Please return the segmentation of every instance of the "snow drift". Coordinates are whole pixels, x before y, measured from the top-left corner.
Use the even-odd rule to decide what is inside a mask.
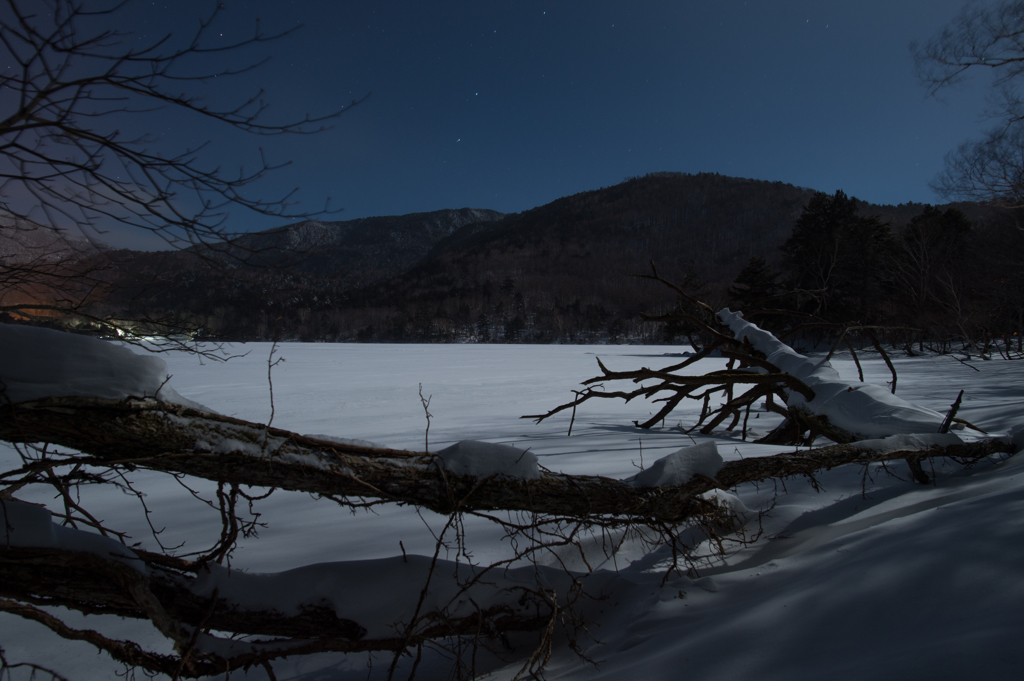
[[[0,324],[0,376],[2,380],[0,387],[5,402],[18,403],[50,397],[92,397],[108,399],[141,398],[151,397],[161,401],[210,411],[183,397],[166,384],[169,379],[166,362],[156,356],[135,354],[131,349],[92,337],[42,328],[7,324]]]
[[[146,568],[130,549],[114,539],[90,532],[86,532],[53,523],[50,511],[41,506],[9,499],[0,499],[0,546],[44,548],[50,548],[89,553],[123,562],[144,573]]]

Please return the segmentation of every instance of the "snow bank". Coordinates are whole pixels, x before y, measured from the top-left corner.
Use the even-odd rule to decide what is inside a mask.
[[[154,397],[158,400],[210,411],[204,407],[184,398],[166,384],[168,377],[166,362],[151,355],[139,355],[124,347],[92,337],[42,328],[5,324],[0,324],[0,377],[3,400],[17,403],[49,397],[94,397],[108,399],[123,399],[127,397]]]
[[[527,450],[520,450],[510,446],[477,441],[461,441],[436,453],[437,459],[445,470],[456,474],[484,478],[496,475],[525,480],[537,479],[541,476],[536,455]]]
[[[530,603],[520,601],[521,594],[517,587],[530,586],[540,577],[564,590],[569,576],[559,571],[532,567],[496,572],[481,583],[465,588],[481,569],[441,559],[436,566],[428,556],[411,555],[383,559],[314,564],[278,573],[248,573],[211,563],[199,571],[194,581],[182,580],[193,593],[205,598],[211,597],[216,589],[219,597],[242,609],[275,611],[290,616],[300,615],[307,606],[326,606],[332,608],[338,617],[353,620],[366,629],[368,638],[384,638],[395,635],[396,626],[409,622],[417,606],[422,589],[433,573],[431,586],[421,612],[442,611],[449,617],[467,617],[499,603],[517,611],[523,616],[530,614]],[[146,574],[148,568],[131,550],[113,539],[52,523],[51,513],[43,507],[18,501],[0,500],[0,546],[50,548],[89,553],[123,562]],[[228,645],[221,639],[203,637],[203,648]]]
[[[827,417],[830,423],[860,438],[877,438],[897,434],[936,433],[943,422],[944,416],[938,412],[912,404],[893,395],[886,389],[876,385],[844,382],[828,361],[817,362],[797,352],[777,339],[770,333],[743,319],[741,313],[733,312],[726,308],[718,313],[719,319],[732,330],[736,339],[745,338],[758,350],[766,355],[769,362],[804,382],[815,392],[815,398],[809,402],[799,392],[787,391],[788,407],[802,409],[816,415]]]
[[[655,461],[651,466],[642,471],[632,479],[632,486],[646,488],[680,485],[687,482],[698,474],[713,478],[723,466],[724,461],[718,452],[715,442],[711,441],[684,448]]]
[[[53,523],[51,513],[44,507],[22,502],[9,500],[0,500],[0,546],[44,548],[51,548],[95,554],[107,558],[113,558],[132,566],[142,572],[146,571],[145,565],[126,547],[114,539],[97,534],[63,526]]]
[[[410,555],[404,562],[402,557],[374,560],[316,564],[278,573],[246,573],[209,563],[189,589],[199,596],[207,599],[216,591],[219,597],[242,609],[276,611],[289,616],[300,615],[305,606],[328,606],[339,618],[353,620],[365,629],[368,638],[386,638],[395,634],[395,625],[409,622],[430,568],[430,558]],[[450,584],[451,573],[445,573],[446,579],[440,579],[424,604],[426,610],[445,606],[457,591],[457,587]]]
[[[499,604],[521,616],[533,615],[531,600],[523,597],[522,588],[535,589],[538,583],[564,594],[575,577],[559,569],[539,566],[492,570],[483,581],[478,579],[484,568],[418,554],[377,559],[314,564],[278,573],[247,573],[208,562],[188,588],[201,598],[210,598],[215,592],[229,603],[242,609],[275,611],[290,616],[298,615],[311,605],[332,608],[337,617],[354,621],[366,630],[365,639],[390,638],[400,633],[415,613],[425,585],[429,584],[419,613],[442,612],[449,618],[469,617]],[[614,579],[614,575],[604,575],[604,580]]]

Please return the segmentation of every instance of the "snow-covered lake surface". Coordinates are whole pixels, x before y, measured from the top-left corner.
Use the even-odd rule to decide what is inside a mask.
[[[611,572],[602,598],[583,607],[590,634],[577,642],[591,664],[560,645],[545,673],[547,679],[891,679],[1016,678],[1024,664],[1024,578],[1024,457],[964,469],[953,464],[939,466],[936,486],[909,483],[906,465],[843,468],[820,475],[818,492],[800,478],[781,485],[742,486],[737,493],[747,508],[768,513],[747,523],[760,539],[701,566],[698,576],[672,578],[663,586],[659,551],[628,543],[614,559],[605,560],[595,545],[589,561]],[[659,429],[640,431],[631,422],[648,419],[657,407],[641,401],[592,400],[578,409],[570,438],[568,411],[538,425],[519,416],[540,413],[569,400],[580,381],[598,374],[596,355],[612,370],[670,366],[688,349],[677,346],[571,346],[282,344],[276,354],[286,360],[273,368],[274,426],[302,433],[361,439],[394,448],[424,449],[426,424],[418,388],[431,397],[429,447],[432,452],[468,439],[528,449],[543,467],[557,471],[625,478],[680,447],[713,440],[725,461],[789,450],[741,441],[738,432],[689,437],[676,426],[694,423],[701,405],[681,405]],[[359,514],[306,495],[277,492],[255,506],[268,526],[234,552],[232,567],[255,572],[278,572],[316,563],[392,558],[402,553],[432,556],[437,518],[390,506]],[[960,416],[994,434],[1024,423],[1024,361],[976,361],[971,368],[948,357],[896,358],[899,397],[944,414],[960,389],[966,390]],[[181,354],[165,354],[177,393],[222,413],[264,423],[271,414],[268,372],[269,343],[235,348],[250,354],[219,365]],[[60,640],[39,625],[0,614],[0,641],[9,659],[42,661],[75,679],[111,678],[119,667],[85,645]],[[142,473],[137,476],[165,545],[187,542],[182,551],[205,549],[219,534],[218,516],[163,474]],[[367,679],[366,656],[322,655],[275,663],[277,679]],[[136,502],[124,495],[85,495],[92,512],[127,530],[146,547],[153,544]],[[466,526],[473,557],[482,564],[509,555],[500,529],[478,520]],[[69,614],[75,626],[98,627],[116,637],[138,636],[139,624]],[[485,662],[494,679],[509,679],[521,668],[527,648]],[[450,663],[441,653],[429,655],[418,678],[446,678]],[[884,386],[891,376],[881,360],[863,360],[867,381]],[[754,437],[767,433],[779,418],[760,410],[749,421]],[[847,355],[831,362],[843,379],[856,381],[856,370]],[[369,678],[386,675],[389,659],[378,655]],[[156,651],[169,648],[155,631],[142,639]],[[693,374],[721,367],[722,360],[706,360],[693,367]],[[20,492],[21,499],[52,504],[48,494]],[[583,567],[579,556],[560,556],[571,567]],[[266,679],[261,669],[244,678]],[[4,447],[5,467],[14,454]]]

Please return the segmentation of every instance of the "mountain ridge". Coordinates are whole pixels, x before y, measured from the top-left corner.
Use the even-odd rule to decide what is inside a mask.
[[[645,272],[653,259],[663,276],[698,287],[710,302],[722,302],[726,288],[753,255],[779,263],[779,249],[815,191],[788,184],[712,174],[654,173],[608,187],[582,192],[516,214],[469,208],[331,222],[307,221],[243,236],[237,248],[258,255],[256,266],[220,253],[205,259],[185,252],[139,257],[133,266],[138,282],[127,278],[112,303],[151,315],[190,316],[210,334],[239,340],[276,337],[315,340],[581,342],[601,338],[646,338],[637,313],[668,308],[675,302],[670,291],[628,275]],[[882,206],[859,202],[860,210],[900,227],[924,209],[923,203]],[[983,221],[986,209],[976,204],[956,204]],[[159,267],[146,265],[163,259]]]

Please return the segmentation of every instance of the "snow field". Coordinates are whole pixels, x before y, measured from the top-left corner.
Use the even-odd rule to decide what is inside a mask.
[[[605,598],[584,606],[594,639],[582,645],[596,668],[562,649],[546,672],[549,679],[653,678],[748,679],[958,678],[982,673],[1012,677],[1024,660],[1017,641],[1024,590],[1018,577],[1024,565],[1024,460],[1013,459],[964,471],[952,464],[942,467],[937,487],[910,484],[900,463],[890,466],[902,481],[876,467],[836,469],[819,477],[820,492],[801,480],[741,488],[738,501],[753,511],[771,509],[767,516],[747,522],[750,533],[761,530],[760,540],[702,568],[697,578],[679,577],[661,586],[664,552],[627,538],[601,578]],[[700,405],[681,405],[660,430],[640,431],[630,424],[655,410],[649,403],[592,400],[578,410],[572,436],[567,439],[568,412],[537,425],[517,417],[567,402],[580,381],[597,374],[596,353],[611,370],[671,365],[685,349],[675,346],[459,346],[282,344],[278,354],[287,360],[273,369],[275,426],[299,432],[369,440],[389,447],[423,449],[426,423],[417,389],[419,383],[431,400],[430,451],[438,451],[464,439],[491,442],[535,455],[540,466],[560,472],[627,478],[651,470],[653,461],[694,444],[713,443],[724,460],[774,453],[788,448],[757,446],[724,433],[690,438],[672,426],[694,422]],[[308,496],[278,492],[256,506],[269,526],[235,553],[231,566],[256,573],[278,572],[324,562],[382,560],[400,556],[399,540],[410,555],[432,555],[435,543],[424,522],[438,529],[438,518],[391,505],[356,514]],[[967,390],[960,416],[993,433],[1024,424],[1024,362],[976,362],[977,371],[944,357],[897,358],[898,397],[943,414],[960,389]],[[166,354],[172,385],[181,395],[226,414],[264,423],[271,414],[266,370],[270,344],[252,344],[246,357],[215,365],[187,355]],[[185,550],[206,548],[218,531],[215,514],[162,474],[137,475],[165,545],[187,540]],[[58,640],[36,625],[0,615],[0,639],[10,659],[42,659],[77,678],[108,678],[116,667],[83,646]],[[274,664],[279,679],[367,678],[366,660],[324,655]],[[152,545],[135,500],[85,493],[90,509]],[[498,528],[482,521],[470,521],[466,527],[474,558],[483,564],[509,555]],[[135,634],[140,625],[71,615],[72,625],[102,626],[115,635]],[[882,361],[862,357],[867,380],[882,386],[890,377]],[[511,678],[522,663],[490,660],[495,679]],[[843,379],[857,381],[853,363],[841,355],[831,363]],[[779,418],[762,411],[749,424],[763,435]],[[588,548],[591,566],[602,561],[606,538],[595,537]],[[442,678],[447,663],[438,655],[420,678]],[[706,360],[693,367],[693,374],[720,367],[721,360]],[[52,504],[48,494],[18,494],[26,500]],[[158,650],[167,646],[155,632],[148,642]],[[560,557],[579,567],[584,562],[568,553]],[[388,662],[377,659],[376,672],[385,672]]]

